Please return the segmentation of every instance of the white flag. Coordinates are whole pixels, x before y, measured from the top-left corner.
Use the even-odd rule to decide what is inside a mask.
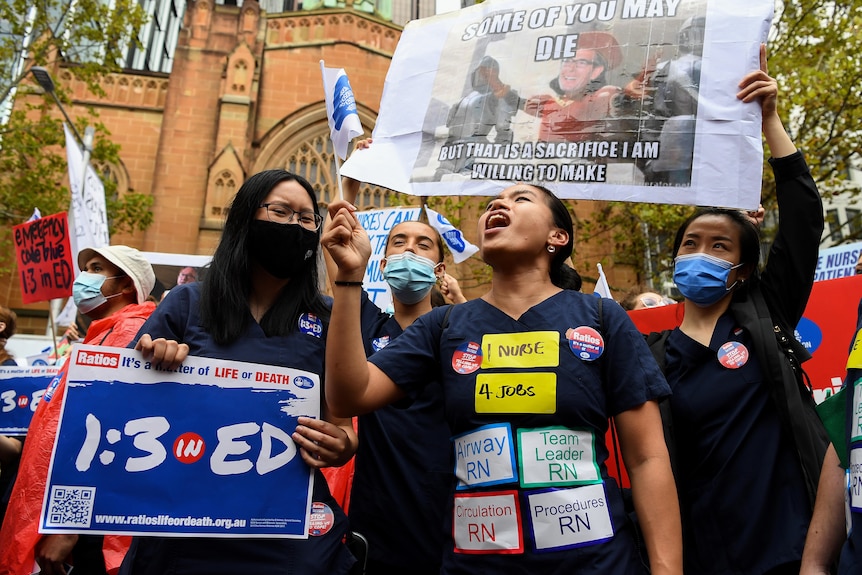
[[[73,266],[76,277],[79,272],[77,268],[77,253],[86,248],[96,248],[108,245],[110,241],[108,230],[104,186],[92,166],[86,165],[87,180],[82,194],[81,186],[83,178],[83,153],[70,129],[64,123],[71,195],[71,201],[68,213],[71,249],[73,256]],[[57,316],[55,322],[59,325],[70,325],[74,322],[77,309],[72,298],[69,298],[61,313]]]
[[[461,231],[456,228],[442,215],[425,205],[425,208],[429,223],[432,227],[436,229],[452,253],[455,263],[460,263],[467,259],[478,252],[478,247],[472,244],[465,239]]]
[[[87,180],[82,194],[81,186],[83,177],[83,153],[70,129],[64,124],[71,193],[72,198],[69,213],[70,229],[74,231],[70,235],[72,252],[76,258],[78,252],[85,248],[94,248],[108,245],[110,240],[108,230],[104,189],[103,185],[92,166],[87,165]]]
[[[330,128],[330,135],[336,154],[342,159],[346,159],[349,142],[356,137],[362,135],[364,131],[359,117],[353,92],[344,69],[338,68],[326,68],[322,59],[320,62],[323,79],[327,117]]]
[[[601,264],[597,263],[598,271],[598,278],[594,290],[594,295],[614,300]]]

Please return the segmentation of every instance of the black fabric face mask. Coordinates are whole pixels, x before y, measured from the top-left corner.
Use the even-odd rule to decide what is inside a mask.
[[[315,256],[319,242],[317,231],[309,230],[297,224],[281,224],[263,220],[253,220],[249,227],[249,246],[251,258],[273,276],[280,279],[291,278],[301,274],[309,265],[313,265]]]

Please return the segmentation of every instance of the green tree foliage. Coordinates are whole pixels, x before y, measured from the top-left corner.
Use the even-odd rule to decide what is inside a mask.
[[[860,192],[859,184],[851,182],[848,168],[862,165],[862,0],[839,2],[823,0],[790,0],[777,3],[775,17],[768,44],[769,72],[779,81],[779,110],[785,125],[796,144],[804,153],[825,200],[839,195],[854,197]],[[642,280],[669,279],[672,266],[670,255],[675,231],[694,208],[683,206],[615,202],[606,204],[593,218],[579,222],[578,241],[588,241],[597,237],[611,238],[612,252],[605,258],[618,264],[633,266]],[[775,232],[775,184],[771,170],[764,161],[762,201],[768,215],[763,233],[767,243]],[[862,239],[862,235],[845,230],[844,239]]]
[[[23,98],[28,94],[42,92],[29,73],[30,66],[43,66],[50,70],[66,69],[77,79],[84,82],[94,95],[103,95],[99,82],[104,75],[122,70],[124,52],[135,41],[135,35],[147,19],[136,0],[7,0],[0,4],[0,101],[15,106],[0,130],[0,221],[6,242],[10,227],[25,220],[36,206],[45,214],[68,210],[70,193],[65,184],[67,172],[64,133],[53,98],[46,94],[41,100]],[[151,223],[151,197],[131,191],[117,197],[115,181],[103,177],[111,232],[143,230]],[[86,116],[79,116],[76,123],[80,134],[89,123],[97,131],[91,161],[96,167],[119,163],[119,147],[110,142],[108,130],[100,123],[94,110],[89,109]],[[72,106],[69,95],[60,83],[56,83],[55,92],[68,112]]]

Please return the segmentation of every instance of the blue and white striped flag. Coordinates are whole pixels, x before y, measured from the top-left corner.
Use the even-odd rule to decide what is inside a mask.
[[[472,244],[465,239],[461,231],[456,228],[442,215],[425,205],[426,214],[430,225],[437,230],[452,253],[455,264],[460,263],[467,259],[478,252],[478,247]]]
[[[323,80],[328,121],[330,128],[330,136],[336,153],[342,160],[347,158],[349,142],[356,137],[362,135],[364,131],[359,117],[353,92],[344,69],[338,68],[326,68],[322,59],[320,63]]]

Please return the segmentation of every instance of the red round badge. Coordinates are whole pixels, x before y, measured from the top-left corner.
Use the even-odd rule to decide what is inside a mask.
[[[565,334],[571,350],[576,356],[585,361],[593,361],[599,358],[602,354],[605,348],[605,343],[601,334],[596,330],[588,326],[580,326],[576,328],[569,328]]]
[[[327,504],[320,502],[313,502],[309,520],[309,530],[308,532],[310,536],[320,536],[324,535],[330,531],[334,524],[335,520],[333,511]]]
[[[476,371],[480,368],[482,361],[482,353],[480,344],[473,342],[467,342],[460,345],[453,354],[452,359],[452,366],[455,371],[460,374],[470,374]]]
[[[744,344],[733,341],[729,341],[722,345],[717,353],[717,359],[726,369],[737,369],[745,365],[749,358],[749,352]]]

